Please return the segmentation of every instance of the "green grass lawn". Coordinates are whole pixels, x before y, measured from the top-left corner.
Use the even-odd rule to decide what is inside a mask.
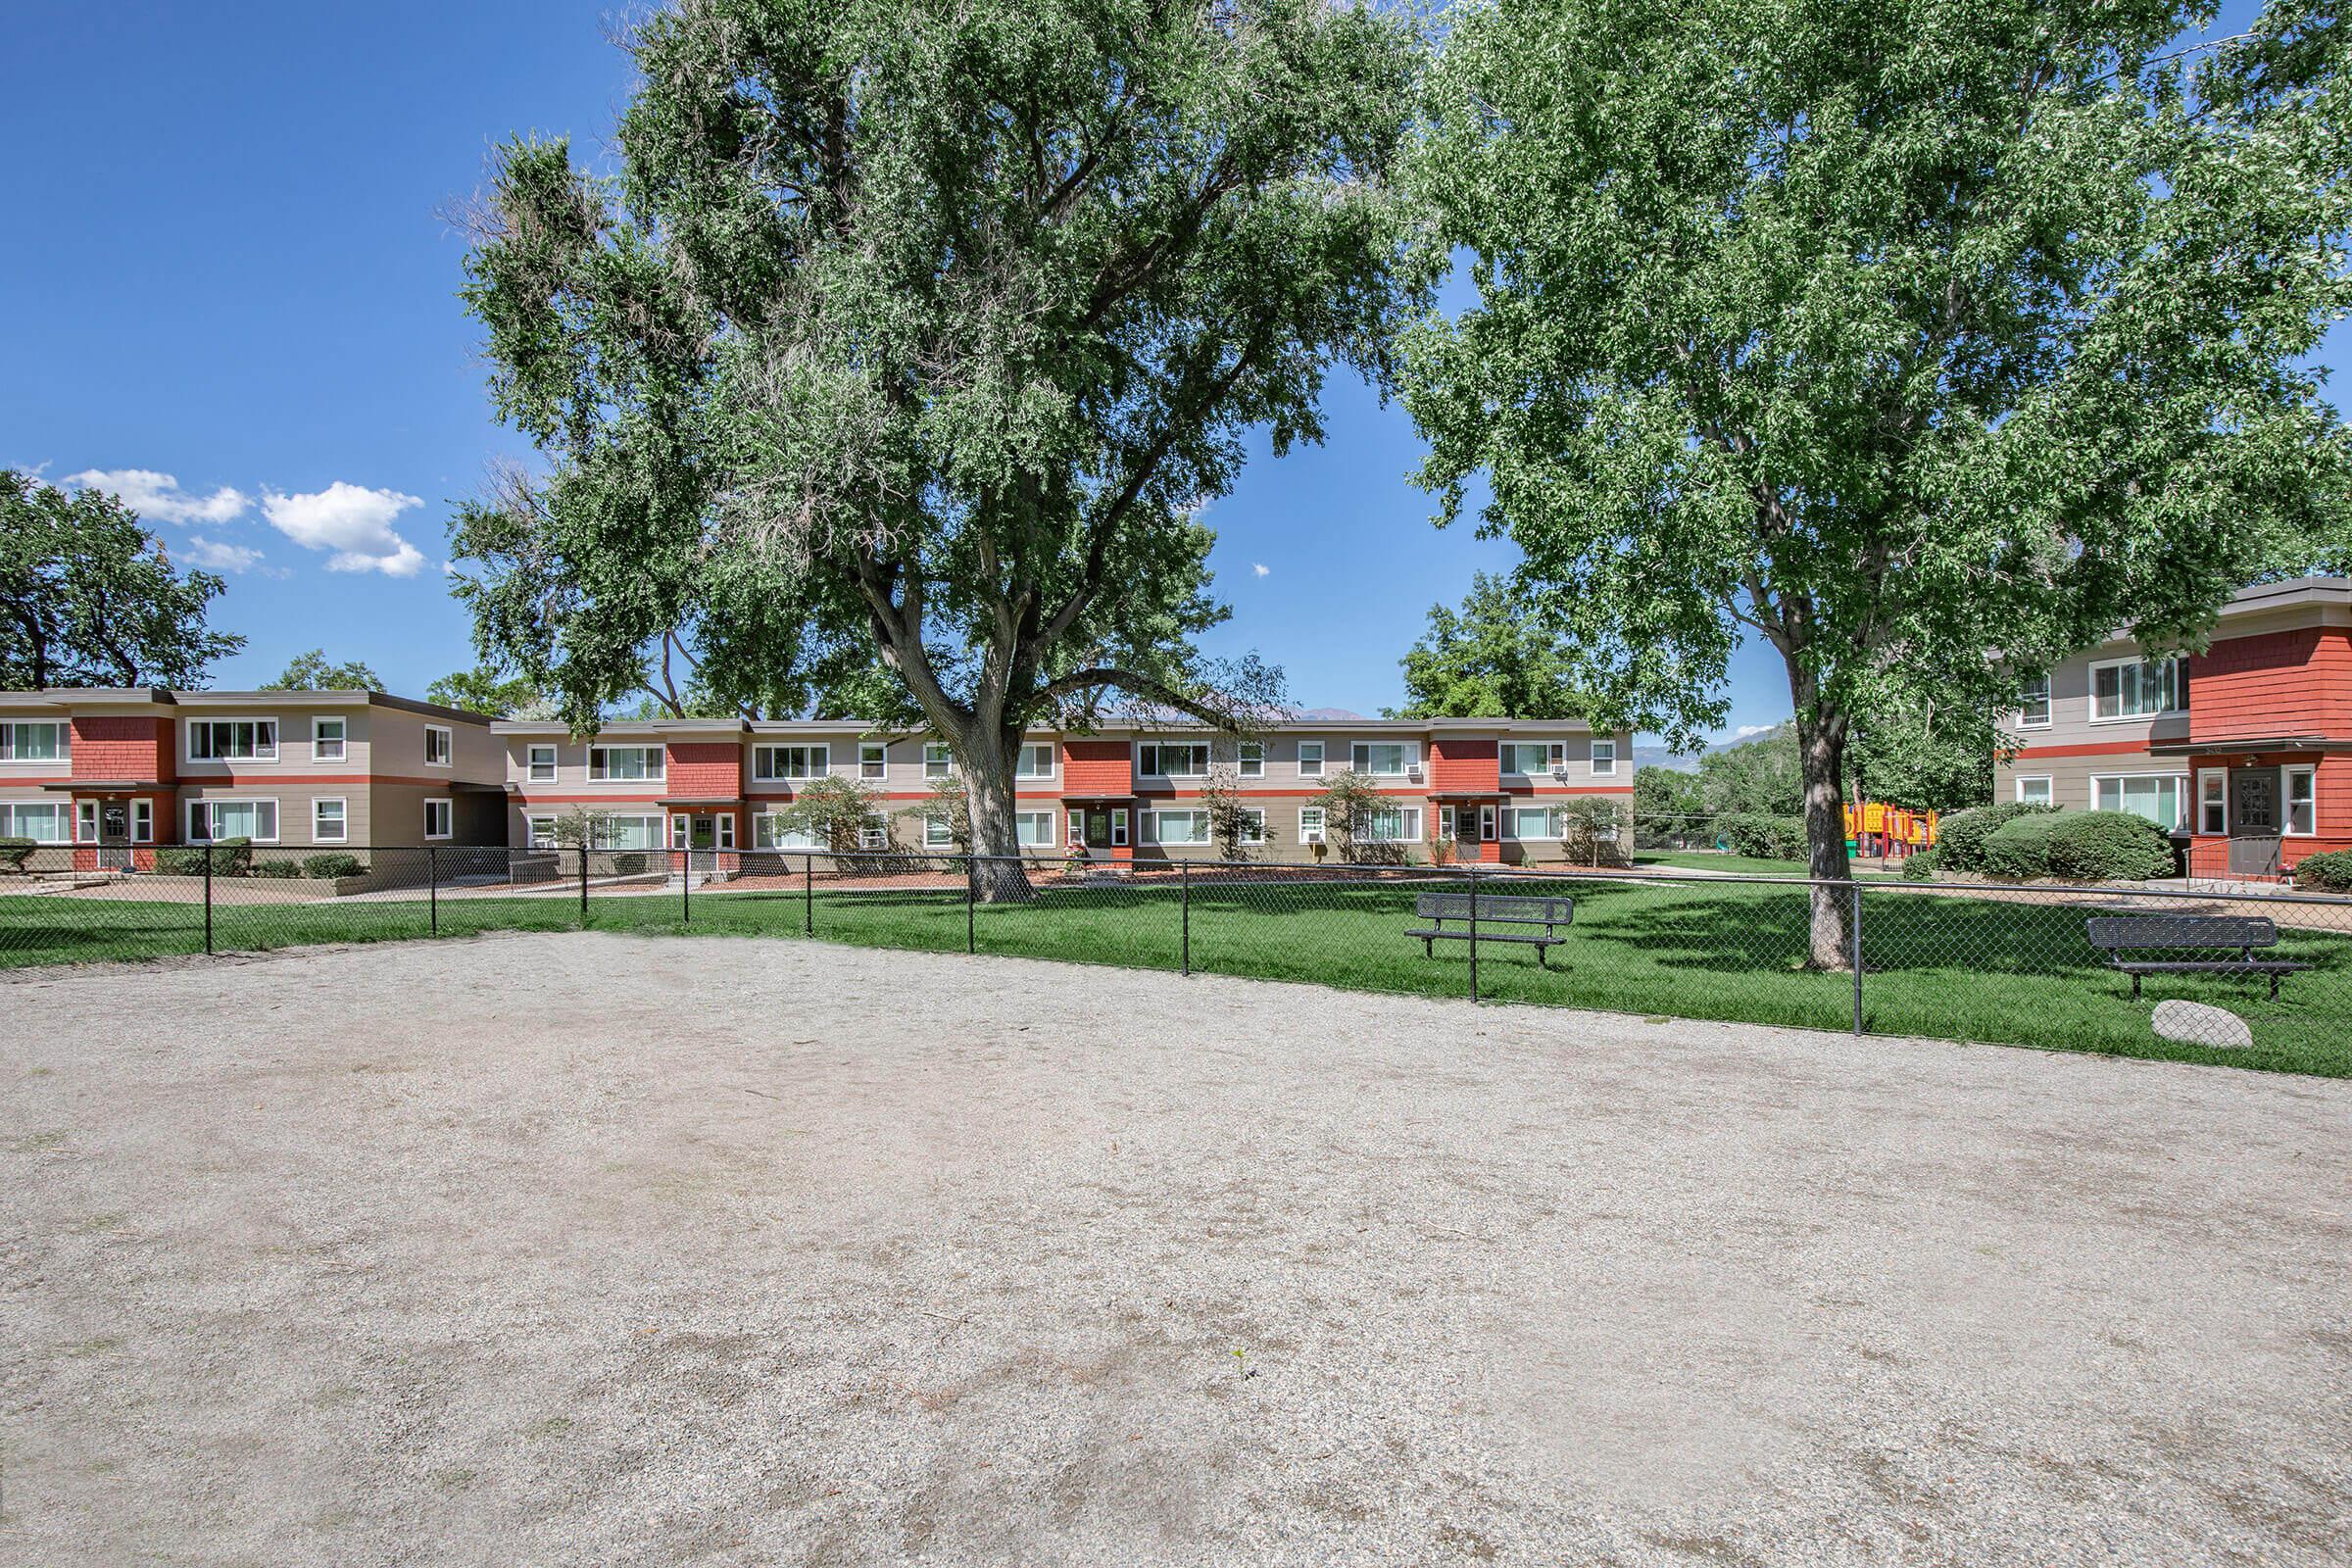
[[[2352,934],[2284,932],[2281,954],[2320,966],[2288,977],[2276,1004],[2258,979],[2200,976],[2151,977],[2135,1004],[2126,978],[2102,967],[2083,938],[2084,909],[1889,890],[1866,898],[1864,1012],[1868,1030],[2352,1076]],[[1805,893],[1754,884],[1576,882],[1576,924],[1546,970],[1527,948],[1481,945],[1478,985],[1483,998],[1663,1015],[1850,1029],[1852,975],[1804,972]],[[1470,985],[1467,944],[1442,942],[1434,959],[1408,937],[1413,885],[1267,883],[1222,887],[1197,880],[1191,896],[1190,963],[1202,972],[1315,982],[1357,991],[1465,996]],[[979,952],[1173,969],[1182,962],[1184,911],[1173,886],[1046,887],[1035,903],[972,910],[970,939]],[[148,956],[202,951],[201,907],[140,901],[0,896],[0,963]],[[421,937],[426,927],[422,900],[218,906],[215,919],[220,950]],[[966,944],[966,906],[960,891],[820,891],[812,908],[819,938],[871,946],[960,952]],[[805,913],[799,893],[704,893],[693,898],[689,925],[675,897],[596,897],[586,923],[597,930],[798,937]],[[441,934],[579,927],[579,906],[565,898],[443,899]],[[2226,1051],[2158,1042],[2148,1027],[2152,1004],[2171,996],[2217,1003],[2250,1020],[2254,1049]],[[1562,892],[1561,885],[1494,883],[1489,892]]]
[[[1806,876],[1809,867],[1803,860],[1755,858],[1721,852],[1699,851],[1636,851],[1632,858],[1637,866],[1708,870],[1724,873],[1772,876]]]

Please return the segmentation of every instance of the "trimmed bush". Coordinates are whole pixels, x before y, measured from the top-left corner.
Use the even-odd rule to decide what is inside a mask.
[[[201,848],[167,846],[156,850],[154,859],[155,869],[158,874],[178,875],[201,875],[205,868],[204,852]]]
[[[217,841],[212,847],[211,865],[215,877],[246,875],[251,871],[253,852],[251,841],[243,837]],[[155,866],[158,874],[202,875],[206,868],[206,849],[202,846],[166,846],[155,851]]]
[[[0,866],[12,872],[23,872],[36,846],[34,841],[27,838],[10,837],[0,839]]]
[[[332,852],[312,855],[301,861],[303,873],[316,879],[331,879],[361,875],[365,869],[357,857],[349,853]]]
[[[1722,818],[1719,825],[1733,852],[1753,858],[1804,858],[1807,850],[1804,823],[1801,816],[1778,816],[1759,813],[1733,813]]]
[[[1931,849],[1904,858],[1901,875],[1908,881],[1928,881],[1933,879],[1941,863],[1936,850]]]
[[[1979,868],[1986,875],[2002,881],[2028,881],[2049,875],[2049,843],[2058,826],[2060,813],[2044,811],[2016,814],[1982,840]]]
[[[1936,849],[1937,868],[1958,871],[1986,872],[1985,844],[1994,833],[2021,817],[2055,813],[2055,808],[2034,803],[2013,802],[1962,810],[1940,818]]]
[[[249,837],[232,837],[215,841],[212,847],[214,875],[219,876],[241,876],[249,874],[253,865],[253,845]]]
[[[2327,893],[2352,893],[2352,851],[2333,851],[2307,855],[2294,867],[2294,886],[2299,891]]]
[[[302,865],[295,860],[272,858],[252,863],[248,874],[253,878],[273,880],[296,879],[302,875]]]
[[[2077,881],[2142,880],[2172,875],[2177,865],[2169,835],[2153,821],[2125,811],[2060,812],[2047,842],[2048,872],[2054,878]]]

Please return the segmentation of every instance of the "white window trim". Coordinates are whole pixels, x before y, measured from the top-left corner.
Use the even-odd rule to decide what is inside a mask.
[[[1319,807],[1303,806],[1299,808],[1298,820],[1299,841],[1302,846],[1328,842],[1328,816],[1326,808]],[[1307,825],[1310,814],[1314,819],[1314,826]]]
[[[1617,771],[1618,752],[1616,739],[1612,737],[1593,737],[1590,742],[1589,760],[1591,771],[1593,776],[1615,776]],[[1607,764],[1602,766],[1601,752],[1605,747],[1607,754]]]
[[[2019,729],[2045,729],[2051,726],[2054,715],[2054,706],[2051,678],[2046,673],[2034,681],[2026,682],[2021,688],[2017,721]],[[2037,684],[2042,713],[2038,720],[2028,718],[2025,699],[2034,693]]]
[[[1499,814],[1497,807],[1491,803],[1481,804],[1479,819],[1480,843],[1499,842]]]
[[[1402,844],[1421,842],[1424,822],[1421,808],[1418,805],[1385,804],[1374,808],[1367,813],[1368,817],[1391,811],[1400,814],[1400,826],[1410,825],[1401,834],[1392,837],[1379,837],[1369,831],[1369,821],[1363,839],[1364,843]]]
[[[1137,777],[1178,779],[1205,778],[1214,763],[1213,749],[1209,742],[1193,740],[1156,740],[1150,742],[1134,742],[1132,766]],[[1144,754],[1146,750],[1153,751],[1153,762],[1160,762],[1165,750],[1183,747],[1200,753],[1200,767],[1196,771],[1174,774],[1149,769],[1144,766]]]
[[[2039,783],[2044,787],[2041,804],[2054,804],[2054,779],[2049,775],[2018,775],[2014,782],[2013,800],[2025,804],[2028,800],[2025,786],[2030,783]]]
[[[1160,818],[1177,815],[1199,819],[1202,836],[1175,841],[1175,847],[1200,848],[1213,843],[1213,824],[1205,808],[1175,807],[1152,808],[1142,811],[1142,843],[1162,847],[1168,843],[1161,835]]]
[[[525,745],[524,765],[525,783],[554,783],[560,778],[560,750],[557,745],[546,743],[533,743]],[[537,772],[536,753],[545,752],[548,756],[546,775],[542,776]]]
[[[231,766],[238,763],[277,762],[280,753],[281,727],[276,717],[265,714],[247,715],[211,715],[188,718],[182,725],[182,746],[183,761],[196,766]],[[244,758],[199,757],[193,753],[193,738],[200,726],[236,723],[269,724],[271,728],[271,743],[267,755],[258,750],[258,727],[256,753]]]
[[[2192,831],[2205,836],[2223,836],[2229,832],[2229,773],[2227,768],[2202,768],[2196,770],[2193,780],[2195,795],[2192,809]],[[2208,805],[2221,808],[2220,826],[2208,826],[2205,811]],[[2209,799],[2207,793],[2208,782],[2221,786],[2216,796]]]
[[[923,846],[924,850],[943,850],[954,851],[956,843],[952,823],[946,816],[935,813],[926,813],[923,818],[924,825]]]
[[[425,738],[424,766],[438,768],[454,768],[454,730],[452,726],[428,723],[423,726]],[[437,761],[433,760],[433,737],[437,733],[442,739],[443,759]]]
[[[0,731],[13,731],[24,728],[40,727],[55,732],[55,756],[43,758],[17,757],[13,755],[15,740],[10,736],[12,756],[0,759],[0,764],[32,767],[52,766],[71,761],[72,738],[72,720],[46,719],[8,719],[0,722]]]
[[[861,779],[879,780],[887,778],[888,757],[888,744],[884,742],[860,742],[859,747],[859,775]]]
[[[342,762],[348,760],[349,718],[335,715],[315,715],[312,722],[312,760],[314,763],[328,762]],[[335,750],[331,757],[320,749],[326,744],[321,735],[322,726],[337,725],[340,730],[333,743]]]
[[[791,784],[808,781],[828,775],[831,771],[831,750],[829,744],[818,742],[766,742],[754,746],[754,781]],[[801,774],[785,774],[763,769],[769,766],[776,752],[798,750],[807,753],[808,771]]]
[[[1559,808],[1554,807],[1513,805],[1507,819],[1510,831],[1508,836],[1512,842],[1525,843],[1560,842],[1563,838],[1560,831],[1561,819]],[[1520,832],[1518,820],[1521,814],[1530,811],[1544,812],[1546,832],[1530,836]]]
[[[1324,775],[1328,760],[1328,743],[1324,741],[1302,741],[1298,743],[1298,770],[1301,776],[1319,777]],[[1314,765],[1311,769],[1306,764],[1305,757],[1310,748],[1316,756]]]
[[[1387,739],[1359,739],[1348,742],[1350,769],[1363,772],[1368,776],[1378,778],[1411,778],[1423,763],[1419,741]],[[1403,751],[1402,765],[1396,772],[1376,772],[1369,768],[1354,769],[1354,753],[1358,747],[1398,747]]]
[[[454,801],[449,798],[427,798],[422,802],[423,811],[423,838],[428,842],[454,839]],[[430,828],[435,815],[434,808],[441,808],[447,826],[443,832],[435,833]]]
[[[73,843],[94,844],[100,841],[99,819],[100,807],[98,801],[85,799],[74,804]]]
[[[1259,846],[1266,842],[1265,832],[1266,810],[1264,807],[1241,807],[1239,812],[1243,825],[1237,843],[1247,846]]]
[[[1020,810],[1014,813],[1016,820],[1016,846],[1025,849],[1050,849],[1055,846],[1054,830],[1056,817],[1059,813],[1051,808]],[[1018,845],[1019,820],[1028,817],[1042,818],[1043,832],[1041,836],[1027,845]]]
[[[186,803],[184,823],[186,842],[193,845],[215,842],[209,835],[199,836],[194,830],[194,822],[199,807],[207,808],[223,806],[270,806],[273,831],[267,837],[257,834],[251,838],[254,844],[277,844],[282,832],[282,812],[277,801],[270,797],[200,797],[191,799]]]
[[[927,779],[952,778],[956,776],[956,763],[951,745],[943,742],[925,742],[923,750],[923,775]],[[935,762],[939,763],[939,771],[933,771]]]
[[[2317,808],[2316,764],[2290,764],[2281,768],[2279,820],[2282,837],[2317,837]],[[2293,825],[2293,799],[2292,781],[2297,774],[2311,778],[2312,825],[2299,831]]]
[[[556,813],[526,813],[523,820],[525,848],[540,848],[555,847],[557,843],[555,825],[560,819]],[[548,825],[544,839],[539,830],[540,823]]]
[[[151,800],[139,799],[131,802],[130,819],[131,839],[133,844],[154,842],[154,804]]]
[[[1246,779],[1263,779],[1266,771],[1266,746],[1262,741],[1242,741],[1236,747],[1236,771],[1238,777]]]
[[[2159,718],[2186,711],[2186,707],[2179,705],[2183,672],[2178,656],[2155,660],[2135,656],[2092,662],[2089,666],[2086,699],[2087,722],[2094,724],[2150,723]],[[2104,669],[2142,665],[2151,663],[2172,665],[2172,699],[2176,705],[2152,713],[2119,714],[2102,718],[2097,711],[2098,674]]]
[[[2128,781],[2141,779],[2173,779],[2176,783],[2176,800],[2182,808],[2173,826],[2177,827],[2183,821],[2193,821],[2194,803],[2189,794],[2191,781],[2188,774],[2163,771],[2145,771],[2125,773],[2093,774],[2089,780],[2089,802],[2091,809],[2103,809],[2099,804],[2101,784],[2115,780],[2119,785],[2119,807],[2121,810],[2122,785]]]
[[[665,781],[666,769],[665,747],[659,743],[599,743],[587,747],[587,781],[592,785],[615,785],[625,787]],[[632,751],[652,753],[656,765],[640,777],[630,778],[599,777],[597,771],[598,755],[616,751]]]
[[[28,834],[22,835],[40,845],[72,844],[77,842],[77,812],[70,803],[62,801],[18,801],[0,803],[0,833],[14,830],[16,810],[45,808],[50,809],[60,837],[45,839]]]
[[[348,801],[347,797],[315,797],[312,802],[311,842],[316,843],[330,843],[341,844],[349,842],[349,823]],[[335,804],[341,812],[336,823],[337,830],[332,837],[321,837],[318,808],[327,803]]]
[[[1125,808],[1113,808],[1111,813],[1111,847],[1128,847],[1130,843],[1130,816],[1129,809]]]
[[[1058,748],[1051,742],[1023,742],[1016,755],[1014,776],[1016,783],[1050,781],[1056,777]],[[1044,771],[1025,773],[1019,771],[1020,760],[1031,750],[1043,751],[1045,760]]]

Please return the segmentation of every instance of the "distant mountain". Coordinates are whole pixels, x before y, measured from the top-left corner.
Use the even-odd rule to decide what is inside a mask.
[[[1789,729],[1793,724],[1793,718],[1776,725],[1755,727],[1747,733],[1731,736],[1710,744],[1697,753],[1678,754],[1663,745],[1636,745],[1632,751],[1636,768],[1654,765],[1691,773],[1698,770],[1700,758],[1769,738]]]

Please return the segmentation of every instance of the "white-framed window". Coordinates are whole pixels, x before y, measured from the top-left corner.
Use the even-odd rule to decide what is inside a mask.
[[[554,782],[558,776],[558,748],[552,744],[531,744],[526,749],[526,777],[529,782],[541,783]]]
[[[2097,809],[2125,811],[2146,818],[2169,830],[2185,825],[2188,800],[2186,776],[2164,774],[2096,776],[2092,779],[2093,805]]]
[[[2021,728],[2046,728],[2051,722],[2051,687],[2048,675],[2043,674],[2024,683],[2020,690],[2019,724]]]
[[[2288,836],[2310,836],[2316,834],[2316,768],[2312,765],[2293,765],[2285,769],[2285,808],[2283,815],[2283,832]]]
[[[1557,840],[1561,837],[1559,813],[1556,808],[1544,807],[1514,807],[1511,811],[1511,837],[1521,842]]]
[[[1126,847],[1129,841],[1129,813],[1126,808],[1116,808],[1111,810],[1111,842],[1114,847]]]
[[[632,814],[625,815],[600,814],[594,829],[594,848],[644,851],[662,848],[664,818],[660,814]]]
[[[1541,775],[1561,760],[1564,748],[1555,744],[1537,742],[1505,742],[1500,745],[1499,764],[1501,772],[1521,776]]]
[[[1594,738],[1591,743],[1591,771],[1595,776],[1613,776],[1616,771],[1617,750],[1615,738]]]
[[[780,781],[801,780],[821,776],[829,772],[829,747],[825,745],[789,744],[757,746],[754,750],[754,778],[762,781]]]
[[[690,818],[682,813],[676,813],[670,817],[670,848],[674,850],[683,850],[688,848],[690,843]]]
[[[1417,842],[1421,835],[1421,808],[1416,807],[1383,806],[1372,808],[1367,814],[1365,831],[1362,836],[1366,842],[1381,843]]]
[[[2048,806],[2052,803],[2052,779],[2048,776],[2020,776],[2015,781],[2015,799],[2021,803]]]
[[[141,799],[131,802],[131,834],[133,843],[151,843],[154,839],[154,802]]]
[[[423,802],[423,837],[428,840],[445,840],[454,836],[454,803],[448,799],[428,799]]]
[[[1351,765],[1355,771],[1378,777],[1400,777],[1405,775],[1410,764],[1417,760],[1417,748],[1407,742],[1354,742],[1351,747]]]
[[[424,765],[431,767],[449,767],[453,765],[454,750],[454,735],[451,726],[428,724],[424,726]]]
[[[859,777],[865,780],[884,780],[887,775],[887,743],[867,742],[859,745]]]
[[[558,818],[552,814],[533,814],[525,817],[525,848],[553,847],[557,842],[556,825]]]
[[[79,843],[96,843],[99,838],[99,804],[93,800],[84,800],[77,803],[75,839]]]
[[[1237,771],[1239,776],[1245,778],[1263,778],[1265,771],[1265,747],[1261,741],[1243,741],[1237,747]]]
[[[2196,829],[2200,834],[2221,835],[2228,833],[2228,774],[2226,769],[2200,769],[2197,773],[2198,819]]]
[[[1206,845],[1210,840],[1210,819],[1208,810],[1197,808],[1148,809],[1142,812],[1141,842],[1148,845]]]
[[[924,776],[928,779],[948,778],[954,776],[955,768],[952,747],[945,742],[927,742],[923,749]]]
[[[275,761],[277,756],[278,724],[274,718],[191,719],[186,726],[187,759],[192,761],[226,760]]]
[[[61,803],[0,803],[0,836],[27,839],[39,844],[61,844],[69,842],[68,833],[73,821],[67,807]]]
[[[1324,772],[1325,753],[1325,743],[1321,741],[1302,741],[1298,743],[1298,772],[1304,776],[1319,776]]]
[[[815,831],[808,825],[792,826],[781,813],[762,813],[754,819],[755,847],[761,850],[811,850],[819,848]]]
[[[2097,662],[2091,665],[2092,722],[2111,722],[2151,717],[2178,710],[2182,707],[2180,661],[2173,659],[2150,661],[2132,659]]]
[[[1490,803],[1480,806],[1479,822],[1480,842],[1496,842],[1498,838],[1498,808],[1494,804]]]
[[[955,850],[956,844],[952,823],[946,816],[938,814],[926,814],[923,819],[924,824],[923,843],[926,850]]]
[[[664,774],[664,749],[658,745],[592,745],[588,752],[588,776],[592,782],[661,781]],[[651,844],[619,847],[650,848]]]
[[[312,725],[313,737],[312,744],[314,762],[343,761],[346,758],[347,720],[339,716],[315,716]]]
[[[1054,773],[1054,746],[1051,743],[1040,742],[1023,744],[1015,758],[1014,774],[1016,779],[1051,779]]]
[[[71,760],[71,726],[68,720],[32,720],[0,723],[0,761],[59,761]]]
[[[885,851],[891,848],[890,830],[887,823],[880,815],[869,815],[863,819],[858,833],[858,841],[860,848],[871,851]]]
[[[311,836],[314,843],[341,843],[347,841],[347,801],[343,798],[316,798],[313,802],[313,820]]]
[[[1023,849],[1053,848],[1054,813],[1052,809],[1019,811],[1015,813],[1016,841]]]
[[[1303,845],[1321,844],[1326,842],[1326,809],[1321,807],[1300,807],[1298,817],[1299,842]]]
[[[187,838],[190,843],[205,843],[243,837],[257,843],[275,843],[278,838],[278,803],[270,798],[244,800],[201,799],[188,802]]]
[[[1138,750],[1137,772],[1142,776],[1174,778],[1203,776],[1208,772],[1210,748],[1206,742],[1140,743]]]
[[[717,849],[730,850],[735,849],[736,818],[732,812],[719,812],[714,817],[715,841]]]
[[[1246,807],[1239,809],[1240,827],[1239,842],[1244,845],[1256,846],[1265,843],[1265,811],[1263,808]]]

